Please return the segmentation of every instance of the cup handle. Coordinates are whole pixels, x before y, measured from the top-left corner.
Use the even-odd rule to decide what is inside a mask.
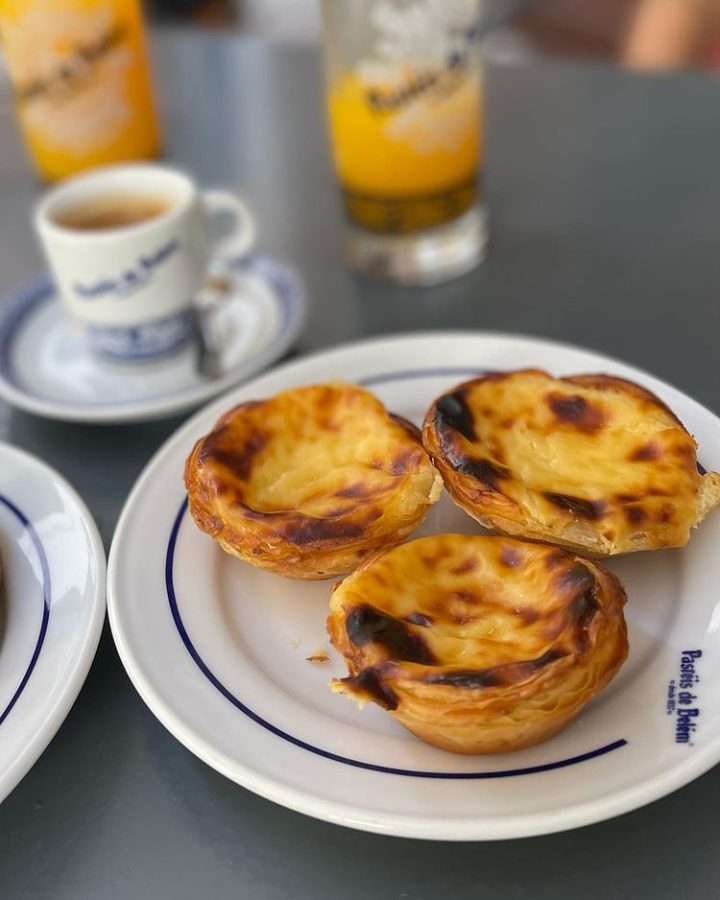
[[[213,242],[212,251],[213,255],[226,258],[239,257],[248,253],[254,243],[256,235],[256,227],[254,218],[246,204],[237,196],[231,192],[223,190],[207,190],[202,192],[202,200],[205,216],[209,219],[222,214],[230,214],[234,220],[233,230],[228,234],[219,238]]]

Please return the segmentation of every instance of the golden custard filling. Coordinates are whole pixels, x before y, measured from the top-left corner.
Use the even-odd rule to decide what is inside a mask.
[[[418,440],[419,434],[409,423],[388,415],[378,401],[358,387],[333,385],[309,390],[296,390],[279,395],[275,400],[245,411],[243,427],[254,435],[248,442],[252,457],[252,477],[245,480],[243,499],[248,507],[260,512],[302,511],[307,517],[337,519],[363,505],[376,507],[382,502],[413,509],[419,499],[426,500],[434,481],[434,473]],[[219,436],[218,443],[237,440],[237,433]]]
[[[559,731],[613,675],[628,653],[623,608],[626,596],[618,580],[596,564],[555,548],[498,537],[440,535],[411,541],[384,554],[341,582],[332,595],[328,627],[333,645],[346,659],[350,675],[333,681],[332,688],[361,702],[375,701],[418,736],[443,748],[469,753],[497,752],[531,745]]]
[[[694,440],[673,413],[651,393],[629,382],[608,376],[580,376],[558,380],[536,369],[486,376],[467,383],[440,397],[432,406],[425,421],[424,441],[455,501],[486,526],[521,536],[552,541],[602,554],[685,545],[691,529],[720,498],[720,475],[700,476]]]
[[[211,432],[196,443],[185,467],[191,514],[200,528],[215,537],[226,550],[256,565],[294,577],[321,578],[350,571],[369,555],[404,538],[419,523],[441,492],[441,482],[422,446],[419,432],[413,425],[388,413],[377,398],[356,385],[336,382],[287,390],[267,400],[244,403],[222,417]]]

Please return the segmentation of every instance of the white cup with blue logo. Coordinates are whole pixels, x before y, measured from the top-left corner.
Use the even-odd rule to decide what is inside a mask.
[[[226,190],[200,190],[186,173],[166,166],[153,164],[129,164],[96,169],[62,183],[41,200],[35,212],[35,225],[61,297],[71,315],[85,326],[92,348],[115,360],[148,361],[178,351],[193,334],[193,301],[206,276],[210,260],[240,257],[248,252],[255,238],[253,217],[241,199]],[[213,219],[226,220],[223,236],[212,239]]]

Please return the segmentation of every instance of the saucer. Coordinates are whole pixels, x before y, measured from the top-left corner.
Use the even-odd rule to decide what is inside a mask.
[[[265,368],[287,351],[299,334],[304,319],[305,297],[297,272],[269,256],[252,255],[234,261],[223,271],[222,290],[203,290],[200,320],[213,333],[214,366],[204,364],[195,341],[169,357],[142,363],[108,361],[91,351],[83,328],[65,313],[49,275],[42,277],[7,299],[0,311],[0,396],[13,406],[44,417],[70,421],[117,423],[167,417],[197,406]]]

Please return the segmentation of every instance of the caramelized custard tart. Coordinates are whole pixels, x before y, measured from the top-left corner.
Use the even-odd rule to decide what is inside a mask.
[[[619,580],[602,566],[555,547],[499,537],[444,534],[414,540],[395,548],[363,566],[335,587],[327,626],[334,647],[345,657],[350,676],[332,681],[331,688],[360,702],[375,701],[418,737],[443,749],[467,754],[505,752],[536,744],[560,731],[615,674],[628,654],[624,614],[625,592]]]
[[[487,375],[463,384],[437,399],[426,415],[422,439],[454,501],[485,527],[511,535],[550,542],[598,556],[685,545],[692,529],[720,502],[720,474],[698,472],[695,441],[672,411],[649,391],[629,381],[606,375],[583,375],[557,379],[540,370],[523,370]]]
[[[378,399],[359,386],[335,382],[287,390],[269,399],[243,403],[222,416],[211,432],[196,443],[186,463],[185,476],[191,514],[199,528],[214,537],[224,550],[256,566],[294,578],[318,579],[354,570],[363,560],[403,540],[421,522],[442,491],[442,482],[422,446],[419,430],[412,424],[388,413]]]

